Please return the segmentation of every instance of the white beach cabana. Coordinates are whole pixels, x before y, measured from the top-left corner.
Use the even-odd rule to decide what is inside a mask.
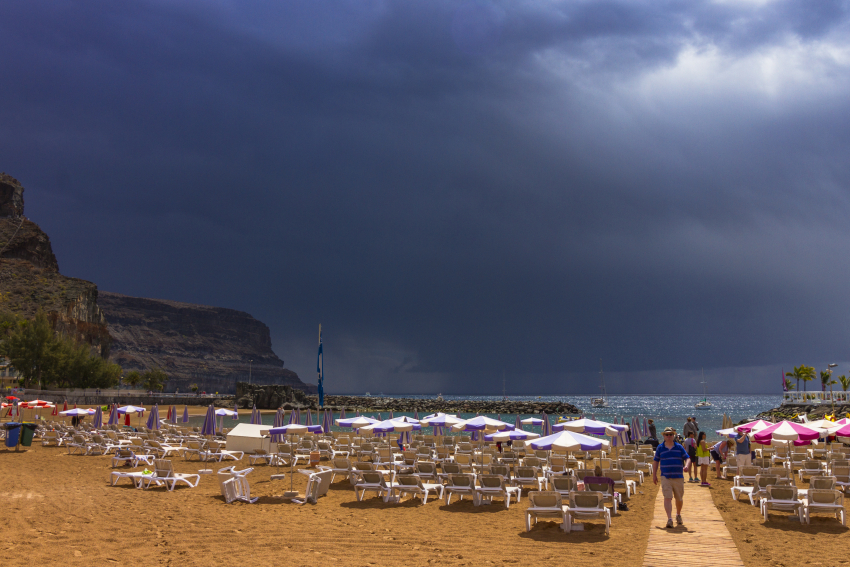
[[[253,424],[247,423],[238,423],[227,435],[227,451],[241,451],[245,453],[254,453],[257,449],[261,449],[271,453],[271,440],[268,433],[270,429],[268,425]]]

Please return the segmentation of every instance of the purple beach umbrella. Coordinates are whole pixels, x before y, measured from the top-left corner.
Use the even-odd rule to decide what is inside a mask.
[[[542,436],[547,436],[553,434],[552,426],[548,416],[544,411],[542,417]]]
[[[211,404],[208,409],[207,414],[206,412],[204,423],[201,430],[201,434],[205,436],[210,436],[215,435],[215,410],[213,405]]]
[[[182,419],[182,423],[187,423],[190,421],[189,420],[188,405],[184,406],[184,411]]]
[[[322,423],[323,431],[326,433],[330,432],[331,430],[333,419],[331,410],[326,409],[324,413],[324,417]]]
[[[160,428],[158,413],[158,406],[159,405],[155,404],[150,413],[147,423],[147,428],[153,430],[159,430]]]
[[[273,428],[280,427],[284,425],[285,414],[283,409],[279,408],[276,413],[274,419],[273,424]],[[283,441],[282,435],[278,434],[272,434],[271,438],[271,442],[279,443]]]
[[[261,425],[262,423],[261,415],[255,404],[254,405],[251,414],[250,423],[256,425]]]
[[[111,409],[109,418],[108,423],[110,425],[115,425],[119,423],[119,418],[116,404],[113,404]]]
[[[95,413],[93,422],[93,426],[96,430],[102,428],[103,424],[103,416],[102,407],[98,406]]]

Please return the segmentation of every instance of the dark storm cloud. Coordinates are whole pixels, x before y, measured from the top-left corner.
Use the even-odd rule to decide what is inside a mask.
[[[326,365],[338,390],[490,392],[504,370],[513,392],[590,391],[600,357],[622,390],[661,391],[671,383],[688,392],[701,366],[712,369],[721,388],[752,392],[772,386],[782,365],[841,360],[848,337],[847,261],[848,23],[847,2],[628,2],[500,3],[468,2],[135,3],[4,3],[0,8],[2,167],[27,186],[27,213],[51,234],[63,273],[96,281],[104,290],[243,308],[270,325],[278,354],[305,379],[311,380],[316,324],[325,324]]]

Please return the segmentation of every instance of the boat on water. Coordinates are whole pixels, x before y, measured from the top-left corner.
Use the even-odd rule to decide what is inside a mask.
[[[695,404],[695,409],[700,410],[708,410],[713,408],[712,404],[707,401],[706,389],[704,377],[704,369],[702,372],[702,383],[704,387],[704,399]]]
[[[595,408],[606,408],[610,407],[607,401],[606,397],[606,393],[607,395],[604,379],[604,375],[602,367],[602,359],[600,359],[600,383],[601,397],[591,397],[591,406]]]

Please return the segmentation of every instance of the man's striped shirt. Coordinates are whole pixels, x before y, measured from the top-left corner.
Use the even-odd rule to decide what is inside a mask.
[[[688,453],[680,443],[674,442],[673,448],[667,448],[664,442],[657,447],[654,459],[655,462],[659,462],[661,476],[668,478],[683,478],[683,471],[684,463],[689,457]]]

